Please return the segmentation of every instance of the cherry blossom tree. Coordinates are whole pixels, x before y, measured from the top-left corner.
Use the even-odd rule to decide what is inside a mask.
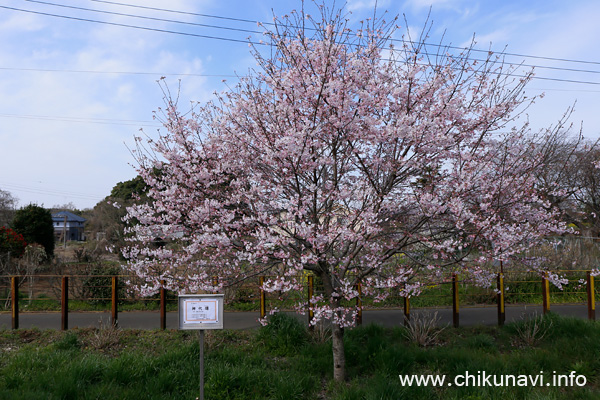
[[[143,278],[142,294],[154,294],[163,279],[176,292],[214,291],[212,276],[219,275],[219,286],[263,274],[276,275],[264,283],[265,291],[300,291],[302,273],[311,273],[322,280],[325,292],[310,303],[316,321],[331,320],[335,380],[345,379],[344,328],[354,325],[355,308],[344,307],[344,301],[357,297],[356,283],[361,282],[364,292],[382,299],[393,287],[406,296],[417,294],[421,286],[454,270],[488,286],[495,271],[489,270],[490,260],[510,260],[543,236],[564,231],[547,201],[536,192],[534,172],[539,163],[528,156],[527,125],[515,126],[517,116],[532,102],[522,92],[531,75],[524,76],[491,53],[477,61],[470,48],[460,53],[426,44],[426,37],[392,40],[397,31],[396,21],[370,20],[352,30],[343,12],[322,7],[318,18],[297,12],[276,21],[275,27],[265,33],[265,46],[250,47],[259,66],[213,102],[182,111],[164,85],[166,108],[158,113],[167,130],[158,137],[139,138],[134,152],[151,201],[129,208],[127,218],[137,220],[131,229],[132,242],[125,255],[130,261],[127,267]],[[173,237],[176,245],[158,247],[152,245],[156,237]]]

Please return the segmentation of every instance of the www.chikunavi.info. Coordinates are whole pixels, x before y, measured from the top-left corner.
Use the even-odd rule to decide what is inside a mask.
[[[431,386],[438,387],[442,386],[475,387],[498,387],[521,386],[554,387],[585,386],[587,382],[587,378],[583,375],[577,374],[576,370],[566,374],[559,374],[554,371],[550,374],[546,374],[542,371],[538,374],[533,375],[493,374],[489,374],[484,371],[478,371],[474,373],[467,371],[463,374],[458,374],[452,378],[445,375],[429,375],[425,374],[421,375],[399,375],[401,385],[406,386]]]

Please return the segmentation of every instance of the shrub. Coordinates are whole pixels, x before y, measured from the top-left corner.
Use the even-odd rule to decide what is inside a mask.
[[[10,253],[11,256],[18,257],[22,256],[26,248],[27,244],[22,234],[16,232],[12,229],[2,226],[0,229],[0,254],[5,254]]]
[[[51,258],[54,253],[55,241],[54,234],[54,230],[51,212],[45,208],[31,204],[16,211],[15,216],[12,222],[12,228],[17,232],[23,235],[24,239],[29,243],[37,243],[43,246],[47,255]]]

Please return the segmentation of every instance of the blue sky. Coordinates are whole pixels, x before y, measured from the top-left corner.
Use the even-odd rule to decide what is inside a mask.
[[[208,0],[112,0],[112,4],[89,0],[49,0],[44,2],[97,10],[230,28],[222,29],[94,12],[23,0],[3,0],[0,4],[0,12],[0,187],[17,197],[21,206],[34,203],[48,207],[71,202],[80,208],[92,207],[106,196],[115,184],[134,177],[133,160],[128,149],[140,128],[151,134],[159,128],[151,113],[162,105],[162,93],[156,81],[163,75],[171,88],[176,88],[180,79],[182,102],[211,100],[213,92],[224,90],[223,78],[233,85],[236,74],[243,75],[255,64],[245,43],[138,29],[72,19],[76,18],[245,41],[250,34],[230,29],[258,30],[256,24],[211,16],[270,22],[274,14],[280,15],[301,7],[301,1]],[[533,129],[553,124],[567,108],[577,102],[571,121],[579,128],[582,122],[585,137],[600,137],[600,114],[597,110],[600,96],[600,2],[593,0],[496,1],[492,0],[379,0],[378,11],[387,10],[390,16],[405,14],[411,30],[417,31],[424,23],[431,7],[432,43],[445,36],[444,43],[459,46],[467,45],[475,33],[478,48],[495,50],[542,58],[507,56],[507,62],[535,65],[537,78],[529,84],[528,95],[546,94],[528,112]],[[345,3],[353,23],[372,15],[374,0],[351,0]],[[128,7],[122,4],[143,6],[199,14],[204,16]],[[71,17],[67,19],[38,13],[52,14]],[[586,62],[558,61],[553,59],[577,60]],[[315,6],[308,2],[305,7],[309,10]]]

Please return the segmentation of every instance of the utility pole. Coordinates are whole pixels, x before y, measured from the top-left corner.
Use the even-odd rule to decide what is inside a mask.
[[[64,245],[64,249],[66,249],[67,235],[67,216],[65,213],[64,217],[63,230]]]

